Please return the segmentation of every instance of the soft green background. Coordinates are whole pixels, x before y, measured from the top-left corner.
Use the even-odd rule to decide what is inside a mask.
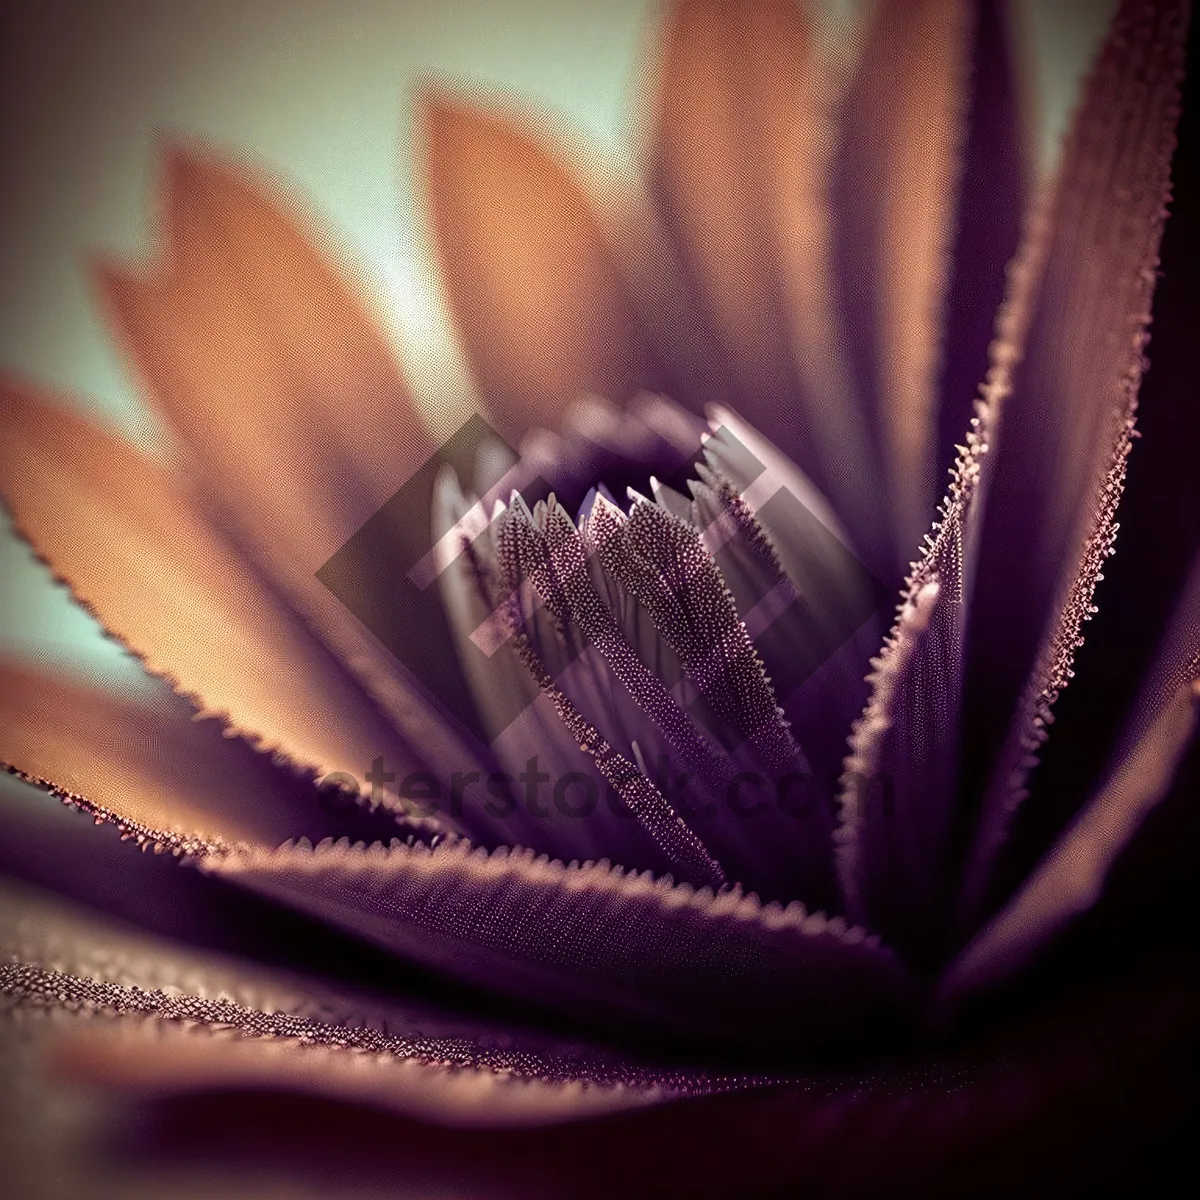
[[[199,137],[246,151],[292,181],[364,268],[386,326],[415,385],[431,406],[461,400],[466,388],[431,272],[411,167],[409,103],[415,88],[433,76],[504,92],[518,105],[550,108],[614,155],[631,155],[639,129],[638,86],[658,20],[658,6],[640,0],[419,3],[414,0],[270,0],[42,0],[7,11],[0,76],[5,184],[0,193],[0,363],[5,369],[63,388],[123,426],[133,438],[152,438],[144,411],[92,308],[86,270],[88,255],[147,252],[157,141],[175,135]],[[10,534],[0,540],[0,650],[71,662],[109,676],[130,675],[132,667]],[[1043,166],[1051,163],[1079,78],[1114,5],[1108,0],[1027,0],[1019,7],[1030,58]]]

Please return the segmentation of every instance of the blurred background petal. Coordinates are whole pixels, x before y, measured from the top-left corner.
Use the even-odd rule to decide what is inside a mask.
[[[0,201],[0,361],[10,370],[83,396],[145,445],[156,444],[156,428],[98,315],[86,270],[89,255],[141,255],[150,239],[157,148],[163,137],[186,137],[237,148],[294,184],[304,205],[321,214],[339,251],[364,268],[362,284],[419,402],[439,424],[451,428],[473,400],[463,358],[453,344],[446,304],[433,278],[430,234],[413,168],[414,95],[433,78],[452,86],[464,80],[525,110],[546,107],[612,157],[629,156],[649,123],[636,94],[660,13],[648,0],[616,0],[599,7],[580,0],[426,5],[414,0],[351,0],[335,6],[311,0],[184,0],[165,6],[150,0],[47,0],[36,5],[5,5],[0,53],[0,146],[7,182]],[[54,589],[27,549],[6,534],[0,544],[0,639],[28,653],[72,658],[109,676],[136,677],[136,668]],[[1037,68],[1031,101],[1037,108],[1043,166],[1051,162],[1081,71],[1114,6],[1107,0],[1021,0],[1018,25]],[[836,13],[851,16],[858,5],[841,0]]]

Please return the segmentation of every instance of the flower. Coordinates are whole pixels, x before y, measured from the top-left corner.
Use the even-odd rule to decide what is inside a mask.
[[[159,463],[20,384],[4,386],[3,489],[16,524],[82,602],[167,686],[131,698],[8,663],[1,756],[15,774],[94,816],[100,830],[15,792],[7,805],[6,986],[24,1087],[61,1071],[166,1099],[113,1134],[123,1154],[212,1155],[320,1184],[457,1179],[471,1190],[761,1192],[813,1183],[868,1193],[889,1177],[956,1194],[930,1165],[985,1166],[976,1190],[1031,1180],[1082,1185],[1180,1116],[1193,963],[1160,903],[1187,858],[1177,827],[1194,768],[1200,579],[1186,459],[1195,443],[1185,331],[1194,303],[1190,106],[1178,126],[1186,12],[1177,2],[1124,4],[1089,80],[1054,186],[1030,205],[998,10],[930,2],[878,9],[852,67],[790,3],[734,8],[696,0],[671,12],[646,179],[599,206],[537,143],[494,115],[431,93],[425,102],[430,200],[446,286],[488,415],[456,431],[429,429],[366,313],[293,218],[243,171],[177,151],[167,167],[166,255],[151,275],[102,268],[104,301],[174,439]],[[1101,591],[1129,459],[1131,479],[1118,554]],[[1083,645],[1080,631],[1108,595],[1116,615]],[[34,1137],[66,1136],[39,1112]],[[1140,403],[1146,444],[1130,455]],[[1151,315],[1155,364],[1142,381]]]

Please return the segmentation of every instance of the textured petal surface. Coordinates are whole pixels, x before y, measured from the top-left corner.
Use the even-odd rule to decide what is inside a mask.
[[[983,521],[973,588],[968,667],[976,690],[967,717],[976,771],[996,744],[994,729],[1009,731],[994,765],[967,865],[961,919],[976,918],[1013,811],[1019,804],[1054,701],[1067,682],[1098,578],[1115,536],[1114,516],[1130,446],[1178,112],[1186,13],[1179,3],[1124,5],[1097,62],[1062,160],[1058,184],[1035,225],[1015,291],[1028,335],[998,349],[1000,371],[1016,356],[1009,378],[992,382],[1012,391],[993,407]]]
[[[1018,810],[1014,832],[999,866],[996,895],[1008,895],[1039,860],[1100,783],[1106,764],[1094,747],[1114,744],[1140,691],[1147,663],[1152,661],[1200,548],[1200,473],[1193,468],[1200,441],[1200,407],[1194,403],[1198,378],[1194,338],[1200,317],[1200,25],[1192,21],[1177,147],[1172,163],[1172,197],[1162,243],[1152,309],[1150,363],[1139,389],[1137,438],[1119,510],[1120,536],[1097,593],[1098,608],[1075,662],[1078,683],[1065,691],[1056,706],[1053,731],[1030,782],[1032,798]]]
[[[946,910],[954,880],[953,838],[958,776],[964,658],[965,574],[964,548],[973,525],[986,443],[984,434],[987,405],[979,404],[952,469],[950,488],[907,584],[897,618],[870,675],[871,699],[852,729],[840,796],[840,820],[836,838],[839,881],[854,919],[875,921],[915,959],[927,964],[942,951]],[[1010,306],[999,319],[1002,334],[1015,320]]]
[[[336,661],[214,528],[167,472],[109,433],[26,389],[8,384],[0,392],[5,437],[0,444],[1,486],[18,528],[108,630],[205,711],[222,715],[238,730],[320,772],[349,771],[362,779],[376,754],[406,762],[415,757]]]
[[[727,815],[743,817],[742,828],[727,820],[722,828],[704,825],[704,832],[723,864],[741,881],[771,897],[802,898],[809,904],[827,903],[830,893],[827,813],[801,824],[777,802],[786,781],[811,786],[810,766],[792,736],[766,672],[720,570],[703,541],[711,527],[702,530],[659,503],[637,498],[627,516],[600,498],[592,508],[583,538],[609,575],[621,584],[649,613],[659,634],[676,654],[698,698],[711,708],[709,729],[721,733],[742,762],[755,765],[757,778],[734,776],[724,781]],[[758,788],[775,786],[775,803],[764,802],[760,794],[747,802],[736,782],[740,778]],[[761,810],[751,823],[736,806]]]
[[[678,872],[697,883],[723,882],[720,870],[645,777],[607,741],[567,697],[605,670],[587,647],[552,678],[520,622],[510,613],[518,599],[499,575],[490,530],[469,545],[463,545],[439,575],[450,618],[458,636],[457,648],[478,704],[497,733],[490,744],[508,773],[488,777],[489,799],[465,814],[465,824],[490,845],[526,845],[565,858],[610,856],[627,867]],[[531,766],[551,788],[555,803],[519,803],[514,784]],[[444,478],[440,490],[451,517],[464,502],[453,480]],[[590,690],[591,708],[604,713],[611,695]],[[491,631],[485,643],[479,631]]]
[[[443,843],[433,849],[396,843],[392,847],[286,846],[273,853],[249,853],[206,859],[205,868],[288,902],[416,960],[495,991],[598,1019],[672,1034],[819,1052],[838,1046],[858,1046],[903,1015],[907,1001],[904,973],[892,957],[861,930],[793,906],[763,905],[738,889],[719,893],[629,873],[605,863],[563,864],[522,851],[487,853],[464,842]]]
[[[1140,973],[1114,990],[1076,989],[1034,1014],[1015,1034],[928,1064],[865,1073],[814,1075],[769,1088],[658,1105],[606,1118],[519,1130],[495,1098],[579,1095],[572,1086],[541,1089],[508,1077],[482,1087],[477,1072],[381,1062],[369,1052],[357,1068],[345,1066],[351,1054],[287,1043],[294,1074],[278,1069],[273,1039],[175,1029],[159,1017],[70,1016],[59,1009],[40,1019],[24,1005],[11,1014],[42,1054],[5,1077],[27,1101],[12,1113],[18,1171],[41,1150],[73,1183],[95,1196],[252,1195],[286,1187],[288,1195],[320,1197],[386,1190],[388,1195],[460,1194],[513,1197],[696,1195],[827,1193],[866,1198],[898,1186],[915,1195],[958,1196],[963,1176],[978,1173],[977,1194],[999,1197],[1052,1185],[1067,1194],[1102,1184],[1133,1192],[1159,1179],[1155,1161],[1189,1097],[1188,1064],[1177,1052],[1196,1012],[1185,974],[1163,970]],[[57,1127],[47,1066],[88,1089],[110,1153],[97,1160]],[[253,982],[285,1012],[293,1008],[297,986]],[[214,1053],[206,1088],[194,1059],[171,1053],[180,1043]],[[393,1110],[424,1103],[426,1112],[454,1128],[398,1119]],[[340,1091],[368,1104],[322,1102],[312,1096]],[[604,1104],[611,1089],[590,1085],[589,1103]],[[180,1067],[177,1079],[155,1075],[155,1062]],[[73,1120],[93,1113],[76,1089]],[[511,1126],[494,1130],[463,1127],[482,1118],[501,1123]],[[429,1086],[419,1099],[403,1086],[416,1078]],[[36,1137],[23,1137],[37,1113]],[[231,1168],[246,1191],[232,1190]],[[42,1077],[21,1079],[31,1065]]]
[[[367,311],[316,248],[324,239],[251,171],[178,151],[166,163],[163,258],[152,275],[103,268],[99,277],[113,320],[155,403],[183,444],[182,467],[258,568],[367,686],[377,702],[431,754],[439,747],[440,720],[392,655],[315,574],[429,458],[434,446]],[[430,482],[406,521],[395,522],[386,551],[403,571],[428,548]],[[359,591],[359,582],[344,559],[341,594]],[[463,763],[471,754],[451,746],[445,751]],[[405,629],[417,639],[420,625],[413,621]],[[426,618],[433,629],[440,617],[436,610]]]
[[[841,821],[836,837],[839,875],[850,916],[877,925],[916,962],[937,953],[946,896],[948,844],[953,814],[957,688],[961,675],[961,578],[930,571],[907,600],[871,677],[873,692],[870,704],[853,730],[840,799]]]
[[[0,976],[4,1008],[42,1016],[42,1053],[51,1068],[120,1088],[172,1093],[231,1087],[302,1091],[351,1099],[453,1125],[535,1125],[659,1102],[672,1096],[752,1085],[753,1078],[649,1069],[585,1045],[435,1010],[417,1001],[383,1003],[369,995],[331,988],[298,974],[272,971],[120,929],[78,909],[6,886],[0,911],[0,934],[5,960]]]
[[[729,410],[715,408],[709,417],[715,433],[704,449],[709,467],[731,483],[771,546],[787,584],[758,570],[747,577],[745,556],[737,564],[739,538],[722,541],[727,527],[718,516],[711,546],[737,597],[747,597],[744,615],[794,733],[823,788],[822,800],[831,804],[845,754],[847,733],[867,702],[869,661],[881,644],[893,606],[892,594],[877,581],[850,545],[850,537],[824,497],[779,450]],[[702,493],[696,498],[703,519]],[[778,612],[777,602],[792,597]]]
[[[1167,636],[1112,757],[1102,785],[1014,895],[969,944],[947,970],[940,987],[948,1001],[982,987],[993,986],[1024,968],[1062,928],[1096,903],[1114,863],[1152,811],[1166,797],[1200,722],[1200,565],[1198,561]]]
[[[124,929],[132,926],[178,944],[254,962],[264,967],[302,970],[339,986],[404,994],[420,986],[431,1000],[467,1007],[470,998],[453,999],[454,988],[442,981],[418,978],[392,955],[334,931],[311,918],[192,868],[192,858],[137,852],[136,844],[123,837],[116,821],[98,825],[86,811],[71,807],[10,775],[0,773],[0,875],[116,920]]]
[[[115,820],[133,837],[179,853],[202,853],[228,843],[245,842],[273,846],[288,837],[355,833],[356,799],[341,796],[342,820],[322,797],[311,777],[258,752],[241,739],[228,737],[216,719],[197,719],[190,705],[164,688],[142,698],[127,698],[16,663],[0,661],[0,762],[23,777],[44,786],[101,818]],[[392,819],[382,814],[375,823],[376,836],[390,824],[399,833]]]

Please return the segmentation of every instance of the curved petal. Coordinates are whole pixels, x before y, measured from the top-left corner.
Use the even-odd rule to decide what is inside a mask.
[[[1178,1191],[1178,1169],[1190,1160],[1190,1145],[1162,1135],[1179,1127],[1191,1101],[1195,1006],[1191,975],[1168,963],[1099,989],[1084,984],[1040,1007],[1014,1029],[957,1053],[880,1071],[812,1074],[787,1082],[550,1126],[467,1128],[470,1124],[506,1122],[506,1113],[485,1102],[478,1110],[438,1102],[489,1093],[470,1072],[456,1086],[431,1069],[396,1071],[368,1056],[357,1075],[341,1067],[350,1054],[288,1045],[288,1061],[305,1060],[291,1076],[270,1066],[284,1057],[267,1041],[237,1062],[244,1035],[198,1032],[197,1042],[215,1053],[210,1089],[179,1095],[170,1074],[176,1044],[189,1036],[150,1016],[140,1038],[100,1016],[73,1018],[59,1010],[46,1021],[24,1008],[23,1028],[46,1036],[41,1064],[86,1085],[102,1116],[108,1156],[83,1158],[52,1121],[56,1106],[36,1102],[53,1094],[44,1075],[34,1081],[34,1103],[13,1111],[9,1132],[37,1131],[80,1191],[193,1196],[198,1179],[214,1179],[227,1195],[231,1168],[248,1191],[320,1197],[386,1188],[388,1195],[631,1197],[826,1194],[866,1198],[893,1190],[950,1200],[970,1177],[974,1195],[991,1198],[1058,1187],[1068,1195],[1114,1187],[1123,1194]],[[452,1128],[395,1116],[415,1096],[394,1085],[406,1072],[430,1082],[429,1117]],[[349,1082],[366,1103],[320,1101]],[[177,1082],[186,1089],[205,1081],[192,1056]],[[325,1085],[310,1066],[329,1064],[333,1078]],[[39,1143],[32,1138],[15,1161],[23,1163]],[[140,1087],[148,1103],[137,1105],[127,1089]],[[54,1054],[54,1030],[62,1030],[61,1054]],[[531,1095],[521,1084],[506,1094]]]
[[[846,751],[847,734],[869,698],[865,676],[885,634],[894,605],[892,597],[849,547],[849,537],[826,501],[796,467],[754,429],[727,410],[716,408],[709,414],[714,433],[704,451],[710,467],[733,486],[771,544],[796,600],[779,616],[754,610],[773,597],[776,578],[751,589],[753,607],[745,614],[748,623],[763,616],[767,627],[754,635],[788,719],[824,790],[822,800],[832,800]],[[736,543],[728,542],[717,555],[720,566],[736,576],[730,553]]]
[[[170,421],[202,458],[218,454],[226,487],[239,487],[239,501],[268,522],[274,535],[299,549],[322,537],[325,522],[344,535],[385,501],[434,444],[366,304],[343,280],[337,268],[343,265],[333,235],[308,220],[290,190],[269,181],[247,163],[224,162],[204,148],[165,147],[161,220],[162,256],[154,273],[137,277],[101,266],[98,279],[133,356]]]
[[[1153,809],[1166,798],[1200,723],[1200,563],[1198,559],[1164,642],[1108,764],[1104,781],[1027,879],[947,969],[939,987],[945,1001],[954,1002],[969,993],[1003,981],[1027,965],[1063,928],[1097,902],[1113,865]]]
[[[872,699],[853,731],[840,797],[840,826],[835,836],[839,873],[850,916],[877,926],[916,963],[938,956],[949,881],[948,856],[953,810],[961,655],[962,602],[960,573],[947,561],[945,572],[927,571],[913,587],[871,676]]]
[[[854,919],[875,921],[915,960],[929,962],[942,954],[946,929],[946,911],[957,865],[954,841],[962,717],[966,575],[965,546],[975,522],[982,463],[988,449],[984,434],[986,406],[978,405],[952,469],[950,486],[936,521],[908,580],[894,625],[872,667],[870,700],[853,726],[841,784],[837,858],[841,886]],[[1001,317],[1002,330],[1014,319],[1008,308]]]
[[[767,673],[717,563],[702,540],[706,532],[645,498],[634,499],[628,517],[600,498],[592,508],[584,534],[585,544],[611,576],[647,610],[659,634],[678,656],[688,680],[712,711],[713,724],[755,768],[759,787],[775,785],[776,799],[747,829],[723,821],[702,829],[725,870],[766,897],[801,898],[810,904],[826,904],[832,896],[827,815],[819,811],[802,824],[778,802],[796,782],[807,791],[812,777],[808,761],[792,736]],[[726,785],[725,806],[737,814],[738,786],[732,779]]]
[[[188,866],[191,859],[137,852],[115,821],[97,825],[93,818],[13,776],[0,772],[0,876],[11,886],[80,906],[128,930],[132,927],[177,944],[285,970],[300,965],[315,978],[384,994],[422,988],[432,1000],[466,1006],[473,1000],[445,981],[431,981],[384,951],[372,948],[311,918]],[[313,821],[302,814],[301,823]]]
[[[948,283],[967,96],[971,14],[967,0],[917,0],[911,4],[876,4],[865,38],[860,65],[842,104],[843,126],[833,183],[839,299],[860,401],[877,431],[893,519],[895,563],[902,567],[928,526],[938,484],[935,468],[938,376],[944,303]]]
[[[186,855],[210,853],[241,841],[271,847],[291,836],[381,836],[400,831],[388,813],[372,821],[351,796],[322,794],[309,774],[276,762],[241,739],[227,736],[220,721],[198,718],[187,702],[163,688],[144,698],[127,698],[14,663],[0,661],[0,762],[12,772],[45,787],[100,819],[112,819],[140,843]]]
[[[101,267],[98,279],[118,331],[167,423],[183,442],[183,469],[251,560],[327,643],[395,722],[426,751],[468,761],[472,755],[450,739],[441,714],[391,654],[317,574],[427,461],[435,446],[367,312],[314,247],[329,240],[303,226],[288,199],[278,200],[249,172],[178,151],[168,156],[164,220],[166,245],[160,269],[149,277]],[[366,565],[349,555],[339,561],[338,591],[343,596],[373,587],[379,569],[400,576],[428,549],[430,479],[410,495],[411,519],[391,524],[389,539]],[[434,633],[441,618],[437,605],[402,627],[415,638],[426,623]]]
[[[1153,298],[1148,368],[1138,394],[1138,431],[1119,511],[1121,530],[1114,557],[1106,563],[1095,614],[1076,660],[1077,684],[1067,689],[1056,706],[1053,730],[1031,781],[1031,801],[1022,805],[1001,862],[997,894],[1008,895],[1035,866],[1099,784],[1106,764],[1093,748],[1113,743],[1138,695],[1147,663],[1152,661],[1200,548],[1200,475],[1193,467],[1200,442],[1200,407],[1194,400],[1200,378],[1195,351],[1195,332],[1200,326],[1200,23],[1192,21],[1176,151],[1172,163],[1172,195],[1161,247],[1159,273]]]
[[[1095,904],[1111,866],[1150,812],[1167,795],[1177,770],[1200,722],[1200,688],[1193,679],[1180,686],[1151,725],[1119,761],[1105,786],[1088,804],[1018,891],[971,941],[947,970],[940,986],[945,999],[953,1002],[976,990],[997,985],[1023,969],[1064,927]]]
[[[516,1027],[439,1011],[419,1001],[381,1003],[377,998],[327,986],[307,977],[189,950],[162,939],[120,931],[73,908],[24,892],[5,889],[0,915],[0,990],[5,1008],[51,1014],[41,1053],[58,1072],[103,1081],[106,1087],[151,1089],[172,1094],[216,1087],[270,1087],[353,1099],[450,1125],[521,1126],[568,1120],[751,1083],[752,1078],[651,1070],[599,1050]]]
[[[710,355],[729,357],[734,391],[704,396],[702,402],[732,405],[798,463],[838,508],[861,552],[878,572],[892,570],[887,510],[864,492],[862,479],[879,479],[881,459],[855,403],[833,303],[830,212],[826,194],[838,69],[821,51],[808,6],[781,0],[741,7],[716,0],[690,0],[672,5],[663,36],[649,167],[652,191],[710,334]]]
[[[344,771],[363,779],[377,755],[402,763],[416,758],[341,667],[184,494],[170,475],[112,434],[12,383],[0,387],[0,414],[6,435],[0,443],[0,486],[18,528],[105,628],[141,657],[150,671],[165,678],[206,712],[219,714],[246,736],[321,773]]]
[[[516,438],[533,425],[556,428],[563,408],[581,393],[597,393],[622,402],[643,388],[664,383],[606,231],[579,183],[534,138],[498,115],[432,94],[424,97],[426,183],[441,267],[459,329],[488,406],[502,432]]]
[[[619,788],[609,793],[604,773],[582,745],[598,746],[603,736],[580,715],[564,692],[572,690],[564,676],[591,678],[591,662],[572,661],[552,680],[530,645],[516,646],[523,636],[505,615],[505,605],[517,602],[511,593],[496,603],[494,583],[499,583],[489,529],[473,542],[450,550],[439,578],[462,664],[478,704],[495,732],[490,744],[497,757],[510,771],[478,782],[492,789],[487,800],[464,813],[464,824],[492,845],[526,845],[562,858],[610,856],[628,867],[662,872],[680,869],[621,798]],[[565,792],[558,792],[555,806],[543,805],[540,818],[531,803],[518,804],[512,787],[522,771],[543,772],[545,782],[572,780],[591,789],[592,802],[586,815],[572,812]],[[449,510],[447,524],[460,520],[468,505],[449,474],[439,484],[439,502]],[[713,882],[711,871],[696,882]],[[604,792],[606,803],[593,803]],[[615,776],[624,786],[631,781]],[[592,652],[585,648],[580,659]]]
[[[209,857],[203,868],[280,899],[410,958],[495,991],[576,1014],[680,1038],[700,1036],[724,1043],[764,1042],[822,1054],[837,1046],[860,1046],[875,1033],[904,1020],[910,996],[902,967],[872,938],[841,920],[808,914],[800,904],[764,906],[738,888],[717,893],[599,863],[565,864],[523,851],[489,853],[461,841],[434,847],[284,846],[274,853],[251,852]]]
[[[964,927],[980,916],[1012,815],[1025,796],[1027,779],[1059,692],[1066,686],[1102,566],[1114,547],[1116,510],[1130,448],[1174,146],[1187,19],[1183,3],[1131,3],[1119,12],[1089,83],[1061,164],[1059,180],[1030,237],[1013,292],[1027,331],[1015,344],[998,344],[986,466],[982,481],[984,506],[969,601],[967,725],[975,771],[989,775],[965,871],[960,917]],[[998,755],[995,732],[1006,730]]]

